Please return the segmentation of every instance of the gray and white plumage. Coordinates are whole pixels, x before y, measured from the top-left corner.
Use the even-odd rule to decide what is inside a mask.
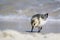
[[[31,23],[32,27],[31,32],[34,30],[32,29],[37,27],[39,31],[38,32],[40,32],[40,30],[41,30],[43,25],[46,24],[47,19],[48,17],[48,13],[44,14],[39,14],[33,15],[31,19]],[[40,29],[39,30],[39,28],[40,28]]]

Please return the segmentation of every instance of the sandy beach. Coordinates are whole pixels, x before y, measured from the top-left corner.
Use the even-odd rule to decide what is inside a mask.
[[[60,0],[10,0],[12,1],[8,0],[3,1],[5,0],[0,0],[0,40],[60,40]],[[31,17],[36,14],[41,14],[39,13],[45,14],[43,13],[48,13],[49,16],[48,17],[47,22],[43,27],[40,33],[37,33],[37,29],[35,27],[34,32],[30,32],[31,30],[31,26],[30,21],[31,23]]]

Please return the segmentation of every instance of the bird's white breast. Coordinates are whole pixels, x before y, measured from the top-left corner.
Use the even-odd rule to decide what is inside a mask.
[[[39,19],[40,23],[39,26],[44,26],[42,25],[46,24],[47,20],[42,19],[42,18]]]

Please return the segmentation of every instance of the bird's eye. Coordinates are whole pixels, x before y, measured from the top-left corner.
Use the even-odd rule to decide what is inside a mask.
[[[47,19],[48,16],[48,13],[44,15]]]

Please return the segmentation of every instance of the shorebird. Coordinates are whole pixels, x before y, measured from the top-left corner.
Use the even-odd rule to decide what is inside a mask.
[[[31,24],[32,28],[31,27],[31,31],[32,33],[34,28],[38,28],[38,32],[40,32],[42,28],[43,25],[46,24],[47,19],[48,17],[48,13],[44,14],[36,14],[32,16],[31,20]]]

